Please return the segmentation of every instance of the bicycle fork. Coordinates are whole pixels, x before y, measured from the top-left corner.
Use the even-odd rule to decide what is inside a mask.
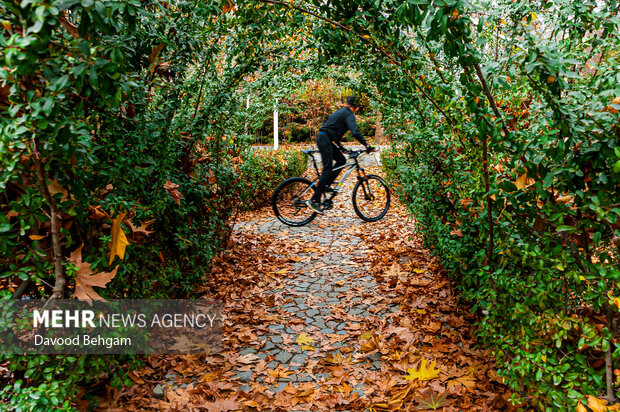
[[[358,181],[362,182],[361,183],[361,186],[364,193],[364,199],[367,200],[374,201],[375,199],[369,184],[368,183],[369,180],[366,176],[365,172],[362,168],[360,173],[358,173]]]

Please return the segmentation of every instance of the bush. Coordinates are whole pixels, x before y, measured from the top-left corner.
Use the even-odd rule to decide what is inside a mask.
[[[258,208],[270,204],[272,194],[277,185],[288,178],[296,176],[301,176],[307,168],[307,156],[301,152],[296,150],[276,151],[278,152],[247,149],[243,156],[244,161],[239,170],[239,179],[242,186],[242,202],[246,209]]]
[[[514,402],[544,410],[572,410],[584,395],[596,395],[605,390],[605,352],[616,360],[620,352],[613,343],[614,308],[619,303],[613,282],[620,278],[613,244],[620,210],[614,207],[620,174],[612,171],[614,146],[619,153],[614,135],[599,137],[602,143],[580,153],[568,147],[570,169],[578,175],[585,169],[592,176],[607,176],[588,180],[589,191],[583,192],[584,180],[562,170],[567,170],[566,157],[548,142],[557,140],[554,134],[529,136],[525,132],[520,136],[522,148],[516,151],[515,164],[525,159],[524,167],[520,168],[507,159],[516,140],[489,141],[501,161],[490,172],[491,190],[486,193],[482,170],[481,153],[469,152],[469,162],[461,153],[462,149],[440,128],[433,130],[425,129],[401,139],[400,145],[382,153],[384,171],[401,199],[417,219],[416,229],[428,247],[454,279],[464,298],[468,299],[480,316],[479,335],[481,342],[493,350],[500,368],[498,372],[514,392]],[[493,252],[489,253],[490,231],[487,199],[490,199],[493,222]]]

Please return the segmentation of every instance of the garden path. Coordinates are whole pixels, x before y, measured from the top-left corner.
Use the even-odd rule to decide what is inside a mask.
[[[218,258],[203,292],[210,297],[219,297],[225,302],[224,353],[207,357],[191,356],[150,357],[148,370],[136,374],[144,381],[155,378],[156,386],[149,391],[146,384],[134,390],[133,396],[125,395],[125,407],[220,411],[254,410],[301,411],[360,411],[411,410],[432,403],[441,410],[506,410],[506,389],[498,380],[490,355],[477,347],[473,334],[473,316],[457,302],[449,281],[443,277],[439,266],[413,234],[414,223],[400,204],[394,200],[391,210],[382,221],[371,223],[362,222],[355,214],[349,198],[351,180],[333,209],[305,227],[293,228],[281,224],[268,209],[244,215],[235,226],[231,247]]]

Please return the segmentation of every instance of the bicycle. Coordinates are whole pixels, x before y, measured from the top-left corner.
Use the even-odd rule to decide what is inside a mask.
[[[338,183],[331,188],[331,195],[326,191],[321,200],[322,210],[329,210],[333,208],[333,199],[339,192],[344,182],[351,173],[356,170],[358,180],[352,192],[352,201],[354,209],[358,217],[367,222],[373,222],[382,219],[389,209],[391,198],[388,186],[382,178],[373,174],[367,175],[359,163],[358,159],[363,153],[369,153],[365,150],[348,150],[344,153],[349,156],[349,161],[333,170],[346,169]],[[287,179],[278,185],[272,197],[272,208],[277,218],[283,223],[290,226],[303,226],[309,223],[318,215],[304,203],[314,195],[314,189],[318,183],[320,174],[314,154],[320,150],[302,150],[302,152],[309,156],[312,160],[317,177],[312,181],[303,177],[295,177]]]

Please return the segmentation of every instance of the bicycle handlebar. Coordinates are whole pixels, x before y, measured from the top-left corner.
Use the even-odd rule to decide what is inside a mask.
[[[351,154],[359,155],[365,153],[371,153],[376,151],[376,149],[372,150],[363,149],[361,150],[349,150],[345,148],[344,153],[348,155],[353,155]]]

